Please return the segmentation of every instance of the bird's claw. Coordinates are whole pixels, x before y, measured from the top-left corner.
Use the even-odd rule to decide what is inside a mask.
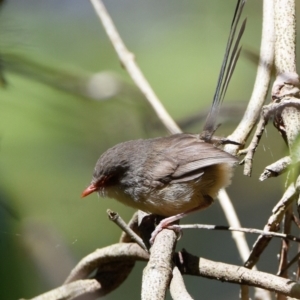
[[[166,229],[173,230],[177,235],[177,240],[178,240],[182,237],[183,233],[181,228],[180,225],[174,224],[170,225],[168,224],[167,226],[165,225],[161,223],[158,224],[153,232],[152,232],[150,240],[150,245],[152,246],[157,235],[159,233],[164,229]]]

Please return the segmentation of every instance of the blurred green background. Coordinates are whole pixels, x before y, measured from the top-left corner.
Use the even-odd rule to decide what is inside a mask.
[[[112,200],[98,198],[94,195],[82,200],[80,194],[90,181],[95,163],[102,152],[117,143],[128,139],[145,138],[167,134],[149,106],[133,85],[129,77],[122,68],[89,2],[77,0],[8,0],[0,10],[0,73],[3,87],[0,91],[0,168],[1,172],[0,213],[0,299],[30,298],[60,285],[77,262],[90,252],[118,241],[121,231],[106,217],[106,208],[118,211],[128,221],[134,211]],[[211,0],[207,1],[151,0],[111,0],[104,2],[128,48],[133,52],[140,67],[166,108],[177,121],[184,121],[196,113],[200,115],[210,106],[219,72],[236,1]],[[270,125],[255,158],[253,178],[243,178],[241,166],[237,171],[229,191],[243,226],[262,228],[283,190],[284,178],[279,178],[260,183],[258,177],[264,166],[285,155],[285,147],[278,134]],[[230,234],[222,232],[186,231],[178,245],[197,255],[211,259],[236,264],[242,264]],[[224,106],[232,104],[232,113],[221,116],[222,125],[218,133],[224,135],[229,134],[242,116],[242,110],[251,95],[256,67],[242,54],[226,96]],[[185,277],[185,281],[192,295],[197,299],[216,299],[221,295],[222,299],[237,299],[239,287],[202,278]],[[248,17],[248,24],[242,42],[244,48],[258,52],[261,32],[261,0],[252,0],[246,4],[244,15]],[[122,286],[105,299],[139,299],[143,263],[138,263],[133,272]],[[194,222],[225,225],[226,223],[218,202],[209,209],[185,219],[183,223]],[[277,257],[280,241],[273,241],[257,266],[263,271],[276,272]],[[202,125],[201,120],[183,129],[190,132],[200,132]],[[255,236],[248,236],[249,243],[253,243]]]

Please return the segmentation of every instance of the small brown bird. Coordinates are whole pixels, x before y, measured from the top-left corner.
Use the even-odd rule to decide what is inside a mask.
[[[237,159],[229,154],[200,139],[199,135],[185,134],[177,134],[167,137],[128,141],[117,145],[107,150],[99,159],[95,167],[92,182],[82,194],[83,198],[93,192],[98,192],[101,196],[115,199],[131,207],[150,213],[173,218],[163,220],[162,227],[157,228],[156,232],[190,212],[203,209],[210,205],[220,189],[229,185],[231,180],[233,167]]]
[[[82,192],[82,198],[94,192],[98,192],[101,196],[113,198],[127,205],[140,210],[166,217],[156,228],[150,241],[153,241],[157,233],[175,221],[192,212],[203,209],[211,205],[219,190],[230,184],[234,166],[237,161],[235,157],[219,149],[212,144],[212,135],[215,130],[216,117],[240,52],[238,44],[245,27],[245,20],[241,28],[234,46],[224,81],[223,79],[226,69],[227,61],[238,21],[245,1],[238,1],[224,58],[213,103],[202,134],[175,134],[170,136],[151,139],[127,141],[111,148],[101,155],[96,164],[91,184]]]

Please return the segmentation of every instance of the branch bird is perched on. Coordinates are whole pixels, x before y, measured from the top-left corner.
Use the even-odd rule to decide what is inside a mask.
[[[238,161],[235,157],[214,146],[215,139],[213,135],[216,128],[216,118],[227,88],[240,52],[238,45],[245,27],[246,19],[242,25],[231,52],[236,29],[246,0],[238,1],[232,23],[226,50],[219,77],[211,109],[201,134],[188,134],[184,133],[151,139],[127,141],[116,145],[102,154],[96,164],[91,184],[82,192],[82,198],[96,191],[102,196],[113,198],[127,205],[140,210],[166,217],[156,228],[152,235],[152,242],[158,232],[167,227],[173,222],[180,219],[191,212],[203,209],[210,205],[220,189],[230,184],[234,165]],[[231,142],[225,139],[217,143]]]

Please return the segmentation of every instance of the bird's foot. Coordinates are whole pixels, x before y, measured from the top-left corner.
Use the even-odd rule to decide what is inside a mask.
[[[156,227],[154,231],[152,232],[150,240],[150,244],[153,245],[155,239],[158,233],[159,233],[164,229],[169,229],[174,231],[178,236],[178,241],[182,236],[183,234],[180,225],[176,224],[173,224],[169,222],[168,218],[163,220],[162,220]]]

